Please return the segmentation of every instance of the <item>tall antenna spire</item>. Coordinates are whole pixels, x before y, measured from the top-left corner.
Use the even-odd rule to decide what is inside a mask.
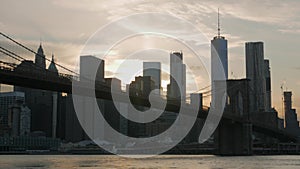
[[[219,15],[220,17],[219,12],[219,7],[218,9],[218,37],[220,37],[220,20]]]

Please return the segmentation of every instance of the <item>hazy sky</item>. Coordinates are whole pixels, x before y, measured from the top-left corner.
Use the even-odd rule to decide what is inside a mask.
[[[300,113],[300,80],[299,76],[300,70],[299,60],[300,28],[300,0],[244,0],[240,1],[232,0],[221,1],[193,0],[157,0],[153,1],[135,0],[68,0],[26,0],[22,1],[12,0],[2,0],[0,8],[0,27],[1,31],[15,38],[34,49],[37,49],[41,38],[44,49],[48,58],[54,53],[58,62],[68,67],[72,68],[84,45],[88,38],[101,27],[121,17],[143,12],[157,12],[171,14],[188,21],[197,27],[209,39],[216,35],[217,17],[217,9],[220,8],[221,18],[221,33],[228,40],[229,52],[229,74],[230,78],[245,78],[245,64],[244,43],[247,41],[263,41],[265,46],[265,58],[270,59],[272,78],[273,105],[281,112],[281,92],[280,87],[283,82],[286,88],[293,91],[293,103]],[[174,45],[174,50],[178,50],[178,46]],[[28,59],[33,59],[35,56],[28,56]],[[170,45],[165,50],[172,49]],[[121,53],[116,53],[115,56],[121,55]],[[108,68],[114,65],[113,61]],[[1,60],[5,55],[0,55]]]

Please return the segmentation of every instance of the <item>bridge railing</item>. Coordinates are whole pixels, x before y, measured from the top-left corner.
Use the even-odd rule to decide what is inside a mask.
[[[17,65],[13,63],[3,62],[5,61],[0,61],[0,69],[3,70],[13,71],[16,66]]]
[[[79,78],[80,77],[68,74],[60,73],[59,74],[58,73],[59,77],[64,78],[66,78],[72,81],[73,80],[77,80],[78,82]]]
[[[13,71],[13,68],[6,65],[1,65],[0,63],[0,70]]]

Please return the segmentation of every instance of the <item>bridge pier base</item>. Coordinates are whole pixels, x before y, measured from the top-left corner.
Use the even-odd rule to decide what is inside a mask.
[[[232,121],[222,121],[216,131],[214,137],[215,146],[216,150],[216,155],[228,156],[247,155],[251,155],[253,154],[252,149],[253,145],[252,144],[252,124],[250,123],[236,123]]]

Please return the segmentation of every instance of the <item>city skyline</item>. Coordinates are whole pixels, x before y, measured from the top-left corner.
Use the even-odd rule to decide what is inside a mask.
[[[300,81],[295,76],[299,71],[299,62],[296,36],[300,34],[300,28],[298,15],[300,11],[297,7],[300,2],[292,1],[277,2],[271,1],[255,2],[249,1],[237,4],[232,7],[230,1],[223,2],[219,1],[215,2],[207,2],[191,1],[178,5],[174,2],[162,1],[160,10],[152,4],[145,2],[133,1],[127,2],[107,1],[98,6],[96,1],[90,1],[90,3],[78,2],[57,1],[47,2],[26,2],[6,1],[6,7],[1,7],[1,16],[4,16],[0,23],[1,30],[29,45],[32,49],[36,49],[41,39],[46,53],[47,58],[51,58],[51,53],[54,53],[58,62],[68,67],[72,67],[74,63],[74,59],[79,53],[84,43],[97,29],[105,24],[122,16],[131,14],[137,12],[162,12],[166,11],[194,23],[207,36],[208,40],[217,35],[217,8],[220,7],[221,21],[221,35],[226,37],[228,41],[229,78],[241,78],[245,77],[245,52],[244,43],[250,41],[263,41],[265,45],[265,58],[270,60],[272,87],[272,98],[273,104],[280,113],[282,104],[281,99],[282,97],[280,87],[285,82],[284,89],[293,90],[294,107],[299,110],[300,106],[300,93],[299,89]],[[33,15],[29,12],[31,3],[39,5],[37,12],[40,11],[40,15]],[[10,5],[16,8],[20,8],[15,15],[7,15]],[[116,10],[109,11],[103,11],[103,5],[109,5]],[[137,6],[137,8],[125,10],[118,9],[122,6]],[[71,17],[77,20],[71,20],[66,24],[64,24],[65,19]],[[186,14],[182,13],[187,7],[192,13]],[[79,17],[78,11],[86,11],[83,15]],[[252,13],[253,8],[259,12]],[[174,45],[173,49],[181,50]],[[28,56],[29,60],[35,56]],[[19,21],[25,18],[25,22]],[[118,53],[114,54],[118,59]],[[18,15],[25,16],[19,18]],[[85,20],[88,15],[89,20]]]
[[[43,48],[39,46],[37,53],[2,33],[2,36],[22,47],[35,55],[35,62],[27,60],[2,46],[1,52],[13,59],[19,60],[15,56],[21,59],[21,63],[17,65],[1,61],[1,79],[3,83],[14,85],[14,91],[24,91],[26,97],[25,104],[29,105],[28,109],[20,102],[8,110],[8,117],[9,125],[2,130],[4,135],[10,134],[21,138],[22,144],[16,145],[21,147],[36,146],[23,144],[21,131],[24,122],[22,117],[32,117],[29,135],[52,137],[51,144],[46,145],[56,149],[59,141],[57,138],[76,141],[91,138],[98,146],[103,147],[103,141],[119,139],[109,137],[115,130],[107,130],[101,126],[101,120],[96,117],[94,105],[103,110],[105,121],[116,130],[124,132],[131,137],[130,141],[137,141],[140,137],[149,136],[162,130],[170,124],[169,115],[158,121],[148,124],[133,123],[117,113],[124,113],[128,117],[128,113],[133,114],[135,109],[145,110],[142,105],[150,103],[142,97],[147,97],[152,89],[156,88],[154,78],[159,79],[161,67],[155,63],[158,72],[155,73],[151,71],[150,76],[139,76],[134,79],[125,91],[129,91],[130,102],[126,103],[125,99],[118,100],[118,104],[114,106],[116,100],[110,101],[111,97],[106,95],[107,91],[113,95],[117,94],[117,97],[122,98],[127,92],[121,92],[121,80],[114,78],[105,78],[105,60],[89,55],[80,56],[80,74],[71,80],[69,75],[57,73],[56,64],[73,74],[73,71],[54,63],[52,58],[50,66],[46,70]],[[270,73],[269,60],[264,60],[263,47],[263,42],[247,42],[246,47],[246,59],[247,79],[227,79],[227,100],[222,90],[222,80],[214,81],[215,85],[222,96],[216,96],[212,91],[212,100],[221,99],[225,105],[224,114],[219,116],[225,121],[216,124],[213,144],[215,148],[213,153],[224,155],[243,154],[252,155],[254,145],[263,146],[261,141],[266,142],[273,137],[278,138],[274,142],[289,140],[293,142],[298,141],[299,127],[296,111],[292,106],[292,93],[285,92],[285,128],[282,119],[278,119],[277,112],[269,107],[268,99],[251,99],[271,92],[268,84],[270,80]],[[203,94],[191,94],[190,103],[185,104],[185,89],[186,66],[183,62],[183,51],[170,53],[170,70],[172,77],[168,86],[167,102],[172,102],[164,108],[171,113],[174,121],[177,105],[181,105],[178,120],[182,114],[181,110],[187,110],[191,113],[196,108],[192,116],[198,119],[194,122],[182,122],[175,128],[183,137],[178,139],[170,136],[171,142],[176,144],[184,137],[182,143],[203,143],[203,140],[209,139],[210,135],[202,137],[202,132],[197,140],[198,133],[202,124],[205,131],[208,127],[213,130],[211,125],[206,125],[210,118],[212,114],[216,115],[219,104],[212,103],[210,108],[202,107]],[[97,94],[94,101],[88,96],[79,102],[75,99],[71,104],[68,100],[77,96],[76,89],[77,83],[85,88],[79,87],[79,91],[83,91],[83,96]],[[74,126],[67,125],[68,119],[76,116],[87,135],[81,129]],[[9,146],[4,142],[3,150],[15,150],[14,144]],[[97,78],[95,90],[87,90],[94,85],[89,81]],[[151,100],[151,106],[163,101],[158,98]],[[152,114],[146,111],[145,115],[137,113],[138,120],[143,120],[143,116]],[[194,132],[179,132],[179,128],[187,129]],[[106,151],[116,153],[115,149],[111,149],[111,144]],[[181,99],[179,103],[178,87],[181,91]],[[73,135],[78,129],[82,131],[77,136]],[[111,85],[115,88],[116,93],[109,89]],[[69,93],[66,95],[58,94],[57,91]],[[174,85],[174,79],[179,82],[179,86]],[[224,48],[217,48],[221,51],[228,51]],[[202,119],[208,113],[205,123]],[[12,106],[6,102],[4,97],[5,106]],[[34,88],[18,87],[23,85]],[[86,116],[77,115],[77,111]],[[126,107],[133,103],[134,107]],[[15,79],[23,78],[22,82]],[[2,93],[6,95],[15,93]],[[260,132],[266,134],[260,136]],[[87,119],[91,123],[86,123]],[[98,134],[94,137],[94,132]],[[228,136],[229,132],[233,136]],[[127,148],[127,143],[123,145]]]

